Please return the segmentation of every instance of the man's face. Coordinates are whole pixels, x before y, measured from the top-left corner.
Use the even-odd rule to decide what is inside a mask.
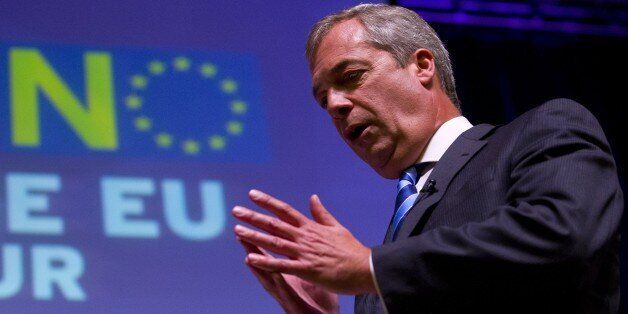
[[[315,96],[320,105],[326,109],[339,133],[356,154],[382,176],[388,178],[398,178],[401,171],[415,163],[431,137],[437,128],[437,110],[434,105],[434,95],[425,85],[425,74],[413,59],[404,67],[400,67],[390,53],[374,48],[366,42],[367,34],[358,20],[348,20],[334,26],[320,43],[311,68]]]

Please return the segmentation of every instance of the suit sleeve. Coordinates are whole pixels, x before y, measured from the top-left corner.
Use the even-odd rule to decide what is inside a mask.
[[[510,156],[510,184],[507,190],[507,204],[500,205],[485,221],[468,223],[456,228],[440,227],[412,237],[374,248],[372,257],[376,276],[384,302],[391,313],[405,311],[398,306],[417,306],[427,311],[455,299],[457,295],[465,295],[464,299],[480,302],[491,302],[488,298],[508,298],[530,293],[530,286],[554,294],[581,284],[588,278],[581,278],[597,255],[615,240],[623,208],[623,201],[615,166],[609,146],[597,121],[585,108],[572,102],[567,106],[550,102],[526,116],[525,126],[514,143]]]

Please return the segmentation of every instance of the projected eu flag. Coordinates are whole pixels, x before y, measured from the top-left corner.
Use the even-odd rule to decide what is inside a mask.
[[[0,50],[8,68],[0,77],[0,84],[10,87],[0,100],[3,113],[0,117],[6,135],[0,141],[2,151],[52,154],[128,156],[146,158],[177,158],[214,162],[262,162],[268,159],[267,138],[263,110],[260,100],[259,78],[256,60],[253,55],[221,52],[167,51],[152,49],[101,49],[90,47],[26,45],[0,45]]]

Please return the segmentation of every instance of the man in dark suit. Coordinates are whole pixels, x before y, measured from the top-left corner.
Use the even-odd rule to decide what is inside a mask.
[[[235,217],[266,232],[262,232],[238,225],[234,231],[247,250],[246,262],[262,284],[279,302],[287,312],[336,312],[338,307],[336,293],[356,294],[356,313],[453,312],[611,313],[617,311],[619,299],[618,274],[618,228],[623,208],[623,201],[610,148],[596,120],[584,107],[565,99],[551,101],[527,113],[506,126],[472,125],[460,114],[449,58],[436,34],[420,17],[406,9],[382,5],[361,5],[327,17],[315,25],[308,42],[308,54],[315,96],[349,146],[382,177],[399,179],[396,209],[382,246],[366,248],[334,219],[314,194],[310,201],[312,221],[288,205],[260,191],[252,190],[250,196],[255,203],[273,213],[275,218],[237,205],[233,211]],[[274,257],[264,250],[284,255],[286,259]]]

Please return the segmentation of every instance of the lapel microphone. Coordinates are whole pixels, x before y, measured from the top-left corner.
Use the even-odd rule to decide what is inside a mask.
[[[431,194],[432,194],[438,191],[435,187],[436,183],[436,181],[432,179],[433,180],[429,180],[420,191],[422,193],[428,192],[426,193]]]

